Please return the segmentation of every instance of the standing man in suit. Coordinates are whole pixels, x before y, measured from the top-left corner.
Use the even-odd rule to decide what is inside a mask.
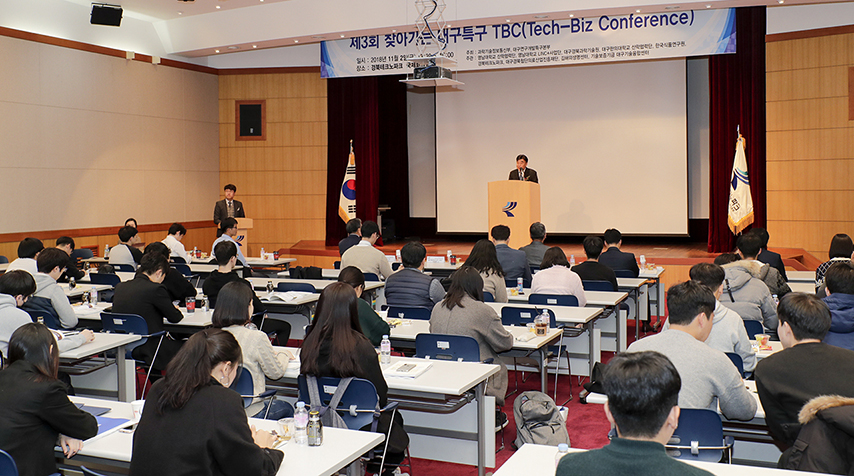
[[[339,255],[342,256],[349,248],[358,244],[362,238],[361,232],[362,222],[359,218],[353,218],[347,222],[346,227],[347,236],[339,242]]]
[[[510,235],[510,228],[505,225],[496,225],[491,229],[491,233],[492,240],[495,245],[498,260],[505,274],[505,279],[516,280],[522,276],[525,285],[529,287],[532,279],[532,274],[524,251],[516,250],[509,247],[508,243]]]
[[[224,191],[225,199],[216,202],[214,212],[213,220],[215,224],[219,225],[222,220],[226,218],[242,218],[246,217],[243,205],[240,201],[234,200],[234,196],[236,193],[236,186],[233,184],[228,184],[224,186]]]
[[[620,249],[622,242],[622,237],[620,231],[613,229],[609,229],[604,232],[604,240],[607,246],[607,250],[600,255],[598,261],[614,270],[626,270],[631,271],[633,277],[637,278],[639,274],[639,269],[633,253],[623,252]]]
[[[516,169],[510,172],[508,180],[517,180],[528,181],[538,183],[538,178],[537,173],[535,170],[527,168],[528,158],[523,154],[521,154],[516,157]]]
[[[785,268],[780,254],[770,251],[767,248],[770,236],[766,229],[762,228],[753,228],[748,232],[757,235],[761,241],[761,249],[756,259],[761,262],[765,263],[778,270],[780,274],[787,283],[788,280]]]

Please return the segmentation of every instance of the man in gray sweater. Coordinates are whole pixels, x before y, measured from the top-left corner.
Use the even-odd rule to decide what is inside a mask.
[[[63,328],[72,329],[78,325],[78,319],[63,289],[57,284],[57,280],[65,271],[69,256],[63,251],[57,248],[48,248],[39,253],[37,260],[38,272],[34,276],[37,287],[34,296],[49,298]]]
[[[654,351],[662,353],[670,359],[680,374],[682,385],[679,395],[679,407],[684,408],[706,408],[721,412],[726,418],[746,421],[754,418],[758,402],[745,387],[741,376],[728,358],[721,351],[713,349],[704,343],[711,332],[713,322],[712,317],[716,304],[715,296],[707,286],[692,281],[672,286],[667,293],[667,305],[669,313],[670,329],[635,342],[628,348],[627,352]]]

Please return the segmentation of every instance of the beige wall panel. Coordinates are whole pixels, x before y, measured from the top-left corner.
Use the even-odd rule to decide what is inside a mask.
[[[792,144],[793,140],[793,136],[791,131],[771,131],[769,130],[766,135],[767,159],[768,162],[777,161],[791,160],[793,156]]]
[[[33,58],[38,58],[40,45],[36,43],[2,36],[0,40],[0,64],[5,65],[0,70],[0,82],[3,86],[0,90],[0,102],[8,102],[31,104],[38,104],[40,97],[40,64]]]
[[[218,102],[210,99],[217,97],[219,78],[218,76],[186,70],[179,70],[182,77],[183,95],[183,113],[181,117],[188,120],[209,123],[218,123]],[[158,66],[158,70],[166,67]]]
[[[785,45],[791,42],[783,41],[766,43],[766,72],[780,71],[787,68],[783,68],[783,60]]]
[[[218,102],[218,115],[220,124],[230,124],[233,126],[235,122],[235,102],[230,99],[220,99]]]
[[[820,97],[847,97],[848,93],[848,66],[836,66],[834,67],[821,68],[817,70],[819,73],[819,93]]]
[[[818,150],[818,157],[821,159],[842,159],[851,156],[848,142],[849,136],[847,128],[831,128],[817,131],[817,136],[818,142],[816,146]]]
[[[791,82],[791,87],[792,91],[788,97],[790,99],[809,99],[819,97],[819,72],[823,70],[819,68],[813,68],[790,71],[784,73]]]
[[[809,160],[817,158],[817,149],[814,145],[814,130],[801,129],[797,129],[791,132],[792,141],[791,145],[792,155],[792,160]]]
[[[816,100],[821,103],[817,105],[811,106],[809,111],[810,115],[817,119],[817,127],[823,128],[848,127],[848,97],[842,97],[824,98]]]

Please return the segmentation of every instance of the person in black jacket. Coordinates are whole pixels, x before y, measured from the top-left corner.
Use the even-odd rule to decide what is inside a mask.
[[[356,217],[347,222],[346,229],[348,236],[339,241],[339,255],[342,256],[349,248],[358,244],[362,240],[361,231],[362,221]]]
[[[75,248],[75,243],[72,237],[62,236],[56,239],[56,248],[60,249],[68,255],[68,260],[65,271],[57,281],[60,282],[69,282],[69,277],[73,277],[77,281],[85,276],[85,272],[78,267],[77,260],[73,257],[71,255]]]
[[[219,269],[213,271],[205,280],[203,287],[204,294],[208,296],[210,305],[212,308],[216,306],[217,297],[222,287],[231,282],[236,281],[244,283],[251,289],[253,288],[252,284],[247,280],[240,277],[233,269],[237,262],[237,247],[232,241],[222,241],[215,247],[214,252]],[[262,313],[266,311],[265,307],[258,297],[253,293],[253,306],[255,314]]]
[[[768,264],[778,270],[785,281],[788,281],[784,264],[780,254],[771,251],[767,249],[770,236],[766,229],[762,228],[753,228],[748,232],[757,235],[761,241],[761,249],[757,257],[760,262]]]
[[[169,267],[162,284],[166,289],[172,301],[178,301],[183,305],[188,297],[195,297],[197,293],[196,289],[184,275],[175,268]],[[168,261],[170,252],[169,248],[162,242],[154,242],[147,245],[144,252],[146,254],[153,253],[157,253],[165,257]]]
[[[167,474],[202,475],[246,475],[269,476],[275,475],[284,457],[283,453],[272,448],[276,438],[269,432],[255,429],[248,424],[240,395],[228,387],[237,377],[238,367],[242,362],[241,348],[232,334],[220,329],[206,329],[193,335],[168,366],[165,377],[155,383],[147,397],[139,424],[134,434],[130,474],[134,476],[161,476]]]
[[[609,229],[604,232],[604,240],[608,248],[605,252],[601,253],[598,259],[599,263],[607,266],[614,270],[627,270],[632,273],[632,277],[637,278],[639,274],[639,269],[633,253],[623,252],[620,248],[622,244],[622,236],[618,229]]]
[[[19,476],[43,476],[57,472],[53,447],[59,443],[66,457],[71,458],[83,447],[83,440],[96,436],[98,429],[98,424],[92,415],[77,408],[68,398],[65,385],[57,379],[59,359],[58,347],[51,331],[41,324],[29,323],[17,329],[10,338],[7,367],[0,372],[0,447],[11,455],[17,464]]]
[[[584,239],[583,244],[587,260],[570,268],[584,281],[608,281],[612,286],[614,291],[618,291],[618,285],[616,276],[613,270],[597,261],[604,247],[604,240],[597,236],[589,236]]]
[[[113,312],[139,315],[147,321],[149,334],[164,330],[164,318],[171,323],[180,322],[183,318],[182,312],[174,306],[167,290],[161,283],[169,270],[168,260],[158,253],[151,253],[144,256],[134,279],[117,285],[113,299]],[[181,342],[173,340],[167,336],[163,339],[158,352],[159,337],[151,338],[144,344],[133,349],[133,358],[151,363],[156,350],[158,358],[152,363],[155,369],[162,370],[181,347]]]

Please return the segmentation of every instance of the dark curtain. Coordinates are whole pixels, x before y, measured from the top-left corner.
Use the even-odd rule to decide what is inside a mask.
[[[735,238],[727,224],[729,189],[737,136],[736,128],[740,125],[741,134],[745,137],[749,179],[754,208],[754,226],[764,227],[766,219],[766,158],[765,61],[766,8],[762,7],[738,8],[736,12],[736,31],[737,53],[711,56],[709,60],[710,92],[710,200],[708,246],[708,252],[726,252],[734,249]]]

